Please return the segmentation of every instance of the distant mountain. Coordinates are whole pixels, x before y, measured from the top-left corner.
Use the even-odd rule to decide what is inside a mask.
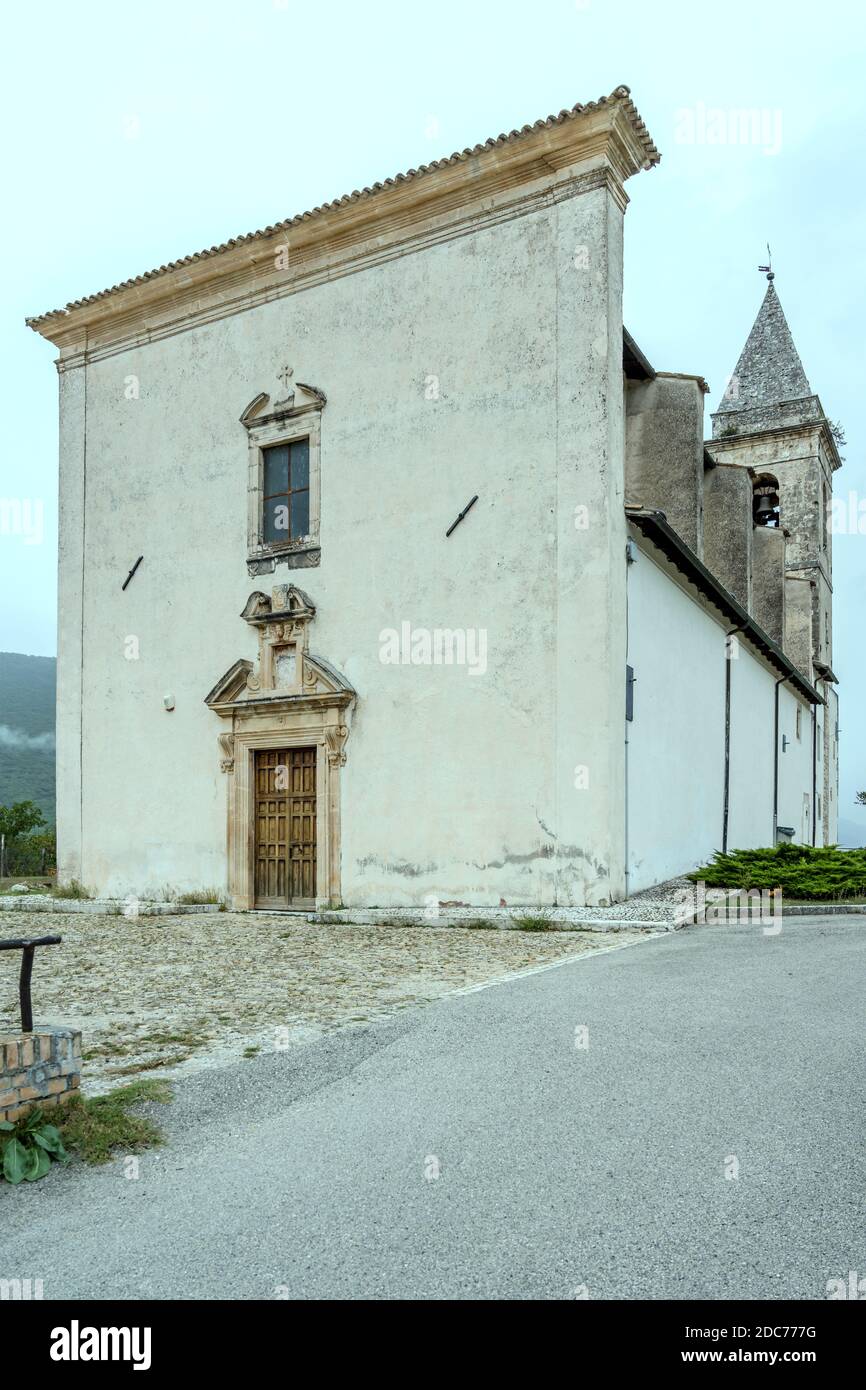
[[[56,658],[0,652],[0,804],[7,805],[24,800],[32,800],[40,807],[48,823],[53,825],[55,820],[55,718]]]
[[[845,848],[855,848],[866,847],[866,819],[862,822],[846,818],[840,818],[838,825],[838,840],[840,845]]]

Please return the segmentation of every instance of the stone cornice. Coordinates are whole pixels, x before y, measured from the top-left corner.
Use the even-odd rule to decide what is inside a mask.
[[[767,441],[791,442],[817,434],[821,439],[829,456],[832,473],[842,467],[842,461],[828,421],[821,408],[819,398],[815,396],[820,412],[815,418],[798,423],[791,422],[777,427],[769,427],[727,435],[719,435],[704,442],[713,456],[729,453],[741,452],[744,446]]]
[[[315,695],[275,693],[230,701],[212,701],[208,707],[223,718],[235,716],[239,719],[254,715],[325,709],[346,710],[356,699],[354,692],[348,690],[332,693]]]
[[[625,88],[619,88],[610,97],[474,149],[428,169],[346,199],[221,248],[215,248],[49,314],[28,320],[28,324],[60,349],[60,371],[295,292],[328,280],[526,213],[594,187],[606,187],[622,209],[628,203],[622,183],[634,173],[657,162],[659,156]]]

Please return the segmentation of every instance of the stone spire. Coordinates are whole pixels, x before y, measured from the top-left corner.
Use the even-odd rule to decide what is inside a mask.
[[[771,280],[733,375],[713,416],[713,436],[733,425],[745,429],[789,422],[773,416],[800,414],[810,418],[815,412],[815,398],[792,338],[790,329],[774,285]],[[802,406],[792,411],[790,402],[802,402]],[[776,410],[783,403],[787,404],[787,411]]]

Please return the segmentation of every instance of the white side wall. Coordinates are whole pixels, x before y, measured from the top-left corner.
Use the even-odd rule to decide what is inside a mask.
[[[635,672],[634,719],[625,725],[628,739],[628,836],[629,892],[635,892],[705,863],[721,845],[724,781],[725,630],[642,549],[628,569],[628,662]]]
[[[813,731],[813,714],[785,684],[780,687],[779,710],[779,791],[778,826],[794,828],[794,841],[811,845],[813,834],[813,789],[812,785]],[[800,736],[797,736],[797,708],[801,709]],[[822,830],[819,822],[816,833],[817,843],[822,843]],[[818,793],[821,794],[821,765],[818,761]],[[817,716],[820,729],[823,718],[823,712],[819,706]]]
[[[743,642],[731,643],[730,765],[728,843],[729,849],[773,846],[774,755],[774,708],[776,675],[761,662]],[[804,723],[809,720],[808,707],[803,707]]]
[[[832,845],[838,841],[838,783],[839,779],[838,760],[838,698],[836,687],[828,683],[823,687],[828,702],[825,714],[825,754],[826,758],[825,777],[826,806],[825,821],[825,842]]]
[[[718,614],[693,590],[684,588],[671,568],[642,547],[628,569],[629,661],[635,672],[634,719],[625,725],[628,742],[628,829],[629,891],[633,893],[704,864],[722,847],[724,807],[726,628]],[[731,698],[728,848],[753,848],[773,844],[775,672],[741,640],[730,663]],[[795,825],[800,839],[804,821],[804,796],[811,796],[811,708],[784,685],[780,689],[779,823]],[[801,738],[796,738],[796,707],[801,709]],[[790,741],[785,753],[780,752],[782,734]]]

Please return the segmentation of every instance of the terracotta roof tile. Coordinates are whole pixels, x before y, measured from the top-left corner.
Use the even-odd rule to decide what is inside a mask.
[[[645,154],[647,168],[659,162],[660,155],[630,96],[630,88],[621,84],[610,94],[592,102],[576,105],[516,130],[490,138],[484,142],[353,192],[284,220],[173,261],[95,293],[70,302],[65,307],[25,319],[26,324],[37,331],[42,325],[61,318],[72,311],[186,266],[219,255],[239,246],[266,238],[353,202],[374,197],[398,184],[426,176],[435,171],[453,166],[483,152],[521,139],[537,130],[562,124],[584,113],[612,103],[622,103],[636,131]]]

